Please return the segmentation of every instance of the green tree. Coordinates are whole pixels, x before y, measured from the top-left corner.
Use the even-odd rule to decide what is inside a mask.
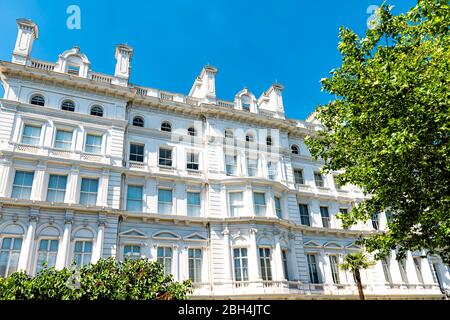
[[[374,264],[374,262],[368,260],[367,256],[363,253],[359,253],[347,254],[344,259],[343,263],[339,265],[339,268],[346,271],[351,271],[354,277],[357,287],[360,300],[365,300],[362,284],[360,270],[362,269],[366,269]]]
[[[149,299],[174,300],[186,299],[188,294],[192,293],[192,285],[190,280],[182,282],[174,282],[172,276],[165,276],[162,266],[158,263],[145,259],[133,260],[127,259],[123,262],[118,262],[113,258],[101,259],[96,263],[83,266],[77,269],[73,267],[60,270],[53,268],[45,268],[32,278],[23,272],[16,272],[5,278],[0,278],[0,300],[99,300],[145,300]]]
[[[315,116],[325,128],[316,135],[308,137],[307,142],[314,157],[323,159],[325,172],[334,171],[343,172],[336,177],[339,184],[351,183],[363,189],[370,199],[363,201],[342,219],[345,228],[360,221],[368,221],[373,213],[390,211],[393,215],[387,231],[363,238],[362,242],[369,252],[376,252],[375,258],[385,257],[393,247],[399,249],[399,258],[404,257],[406,251],[425,249],[430,254],[439,254],[446,263],[450,263],[450,47],[449,25],[450,21],[450,3],[446,0],[421,0],[405,14],[393,15],[390,6],[382,5],[377,12],[379,21],[361,37],[351,30],[340,28],[340,42],[338,48],[342,56],[342,66],[330,72],[330,77],[321,80],[323,90],[333,95],[335,100],[317,108]]]

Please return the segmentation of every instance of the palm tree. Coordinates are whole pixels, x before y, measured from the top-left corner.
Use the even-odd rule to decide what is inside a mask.
[[[354,253],[346,255],[343,263],[338,266],[343,270],[348,270],[353,273],[358,290],[360,301],[365,299],[362,286],[360,271],[360,269],[366,269],[376,263],[372,261],[369,261],[366,255],[361,252],[357,252],[359,253]]]

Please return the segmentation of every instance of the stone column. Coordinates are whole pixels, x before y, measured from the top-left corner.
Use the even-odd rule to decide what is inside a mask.
[[[30,208],[29,223],[24,241],[22,245],[18,263],[18,269],[29,273],[31,272],[31,268],[30,263],[34,245],[35,239],[36,226],[38,219],[39,209],[35,208]]]
[[[317,262],[320,272],[323,283],[332,285],[334,283],[333,280],[329,262],[329,258],[327,254],[323,253],[318,253],[316,256],[318,261]]]
[[[261,279],[259,264],[258,260],[257,245],[256,237],[257,229],[252,227],[249,231],[250,241],[248,251],[248,260],[249,276],[249,280],[252,281],[260,281]]]
[[[296,246],[295,245],[295,234],[291,233],[288,235],[289,239],[288,258],[288,262],[290,275],[289,279],[292,280],[299,280],[300,278],[298,270],[297,260],[297,256],[295,250]]]
[[[405,260],[405,267],[408,280],[408,283],[411,284],[420,284],[415,266],[412,255],[410,251],[408,251]]]
[[[179,281],[181,281],[185,280],[189,278],[189,274],[188,255],[188,249],[189,249],[187,245],[183,245],[180,247],[179,254],[179,263],[178,263],[180,271],[179,274]]]
[[[102,207],[107,207],[108,205],[108,190],[110,173],[108,169],[104,169],[101,176],[100,175],[99,183],[98,196],[96,205]]]
[[[254,206],[253,199],[253,193],[252,186],[249,184],[247,184],[244,191],[243,195],[244,207],[244,211],[243,215],[248,217],[249,216],[255,216]]]
[[[10,195],[11,191],[11,187],[13,183],[13,163],[11,160],[7,159],[2,159],[0,162],[0,197],[7,197]]]
[[[60,270],[67,266],[68,258],[70,254],[70,246],[71,234],[73,219],[73,211],[67,210],[66,212],[64,230],[61,243],[60,243],[57,255],[55,267],[58,270]]]
[[[34,177],[33,181],[31,194],[30,199],[40,201],[44,200],[43,198],[43,194],[45,189],[44,185],[45,179],[45,175],[47,167],[46,163],[42,161],[40,161],[36,167],[36,169],[34,173]]]
[[[268,192],[265,193],[266,205],[267,209],[266,216],[269,217],[277,217],[276,212],[276,210],[274,198],[274,192],[272,187],[270,185],[268,188]],[[280,205],[281,203],[281,198],[280,200]]]
[[[180,273],[179,254],[179,247],[178,245],[174,245],[173,248],[172,267],[172,273],[175,281],[180,281]]]
[[[104,235],[106,222],[104,218],[105,217],[99,217],[97,235],[93,254],[92,255],[92,263],[94,263],[98,261],[103,255],[103,251]]]
[[[275,235],[275,244],[273,250],[273,254],[272,265],[274,266],[273,279],[273,280],[277,280],[282,281],[285,279],[282,259],[282,255],[280,243],[280,237],[279,235]]]
[[[65,197],[65,202],[71,204],[73,204],[78,203],[78,199],[79,189],[81,185],[81,180],[79,177],[79,167],[77,166],[73,166],[70,171],[67,185],[67,189]]]
[[[230,233],[227,227],[224,227],[226,228],[222,231],[223,239],[223,247],[224,253],[223,257],[224,261],[224,282],[230,281],[230,282],[234,279],[232,271],[233,270],[232,263],[229,233]]]

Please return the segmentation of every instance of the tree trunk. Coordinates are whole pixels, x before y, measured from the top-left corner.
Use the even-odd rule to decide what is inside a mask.
[[[362,286],[360,271],[361,270],[358,269],[354,270],[355,278],[356,283],[360,300],[365,300],[365,299]]]

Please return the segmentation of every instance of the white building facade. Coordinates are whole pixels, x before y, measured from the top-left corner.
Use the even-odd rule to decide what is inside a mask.
[[[355,186],[336,186],[332,175],[320,175],[321,162],[311,158],[303,138],[321,128],[312,122],[292,120],[285,117],[282,96],[283,86],[275,83],[257,99],[246,87],[237,93],[233,102],[217,99],[215,87],[216,67],[204,66],[187,96],[133,85],[129,81],[133,49],[126,45],[118,45],[115,52],[116,64],[114,76],[94,72],[87,57],[76,47],[61,53],[55,63],[31,59],[32,44],[38,37],[38,27],[30,20],[18,19],[18,35],[11,62],[0,61],[0,73],[5,93],[0,102],[0,274],[5,276],[19,269],[33,275],[46,265],[62,268],[73,264],[81,265],[112,256],[118,259],[144,257],[160,262],[176,280],[192,279],[195,287],[194,297],[213,298],[274,298],[297,299],[326,298],[355,298],[357,291],[352,275],[339,269],[338,265],[346,254],[363,249],[354,243],[359,236],[384,229],[389,215],[381,214],[364,224],[344,230],[336,214],[347,212],[365,197]],[[404,261],[398,262],[394,250],[389,258],[362,272],[365,294],[372,298],[443,298],[442,291],[450,288],[449,268],[437,257],[425,257],[424,252],[411,252]]]

